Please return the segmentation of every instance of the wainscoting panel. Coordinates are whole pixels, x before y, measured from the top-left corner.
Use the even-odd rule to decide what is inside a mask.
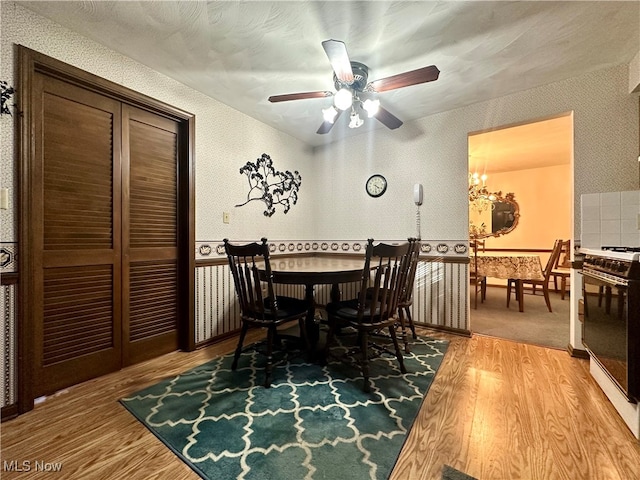
[[[200,344],[217,337],[234,331],[240,328],[240,313],[232,277],[228,265],[223,265],[200,266],[196,268],[195,283],[195,344]]]
[[[468,264],[462,263],[449,263],[440,259],[435,260],[427,259],[419,261],[414,288],[414,300],[412,308],[412,314],[414,322],[426,325],[437,326],[461,330],[469,330],[468,271]]]
[[[17,250],[17,242],[1,242],[0,247],[0,270],[2,278],[0,291],[1,299],[0,314],[2,333],[2,342],[0,342],[0,350],[2,354],[3,363],[0,372],[0,380],[2,387],[2,394],[0,398],[0,407],[4,408],[15,404],[17,400],[17,339],[16,335],[18,295]]]
[[[3,366],[0,379],[3,388],[3,392],[0,407],[11,405],[16,402],[16,367],[15,363],[16,355],[16,343],[15,328],[17,293],[17,284],[2,284],[1,288],[2,296],[2,305],[1,310],[3,334],[3,341],[0,347],[3,357]]]
[[[414,322],[424,325],[469,332],[468,265],[467,251],[459,249],[450,255],[422,255],[417,269],[412,310]],[[200,345],[211,341],[220,336],[230,334],[240,328],[240,314],[232,278],[227,264],[214,265],[201,263],[196,267],[195,296],[195,319],[196,344]],[[321,308],[330,301],[331,285],[320,285],[315,288],[314,295],[317,305]],[[304,286],[290,285],[277,285],[277,294],[303,298],[305,294]],[[359,282],[347,284],[340,284],[341,298],[354,298],[358,295]],[[224,256],[220,248],[210,248],[211,256],[218,259]],[[285,251],[289,255],[298,253],[288,248],[279,248],[274,244],[274,251]],[[322,315],[322,309],[317,312]],[[276,252],[272,257],[277,258]]]

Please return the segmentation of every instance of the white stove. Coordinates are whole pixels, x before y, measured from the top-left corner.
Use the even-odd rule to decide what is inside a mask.
[[[584,255],[582,270],[583,285],[582,292],[583,311],[582,342],[590,356],[590,372],[617,410],[634,435],[640,440],[640,247],[603,247],[599,249],[580,248],[580,252]]]
[[[633,261],[640,261],[640,247],[619,247],[605,246],[599,249],[591,248],[580,248],[580,252],[586,255],[589,255],[603,257],[620,260]]]

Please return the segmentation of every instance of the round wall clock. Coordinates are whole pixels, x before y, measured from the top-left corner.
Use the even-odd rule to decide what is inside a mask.
[[[378,197],[382,196],[385,192],[387,188],[387,181],[384,176],[378,174],[374,174],[367,180],[366,185],[366,192],[372,197]]]

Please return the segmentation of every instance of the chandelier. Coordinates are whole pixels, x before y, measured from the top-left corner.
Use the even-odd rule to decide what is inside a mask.
[[[493,203],[496,198],[495,194],[489,192],[486,186],[487,175],[485,173],[481,176],[476,172],[474,173],[469,173],[469,202],[471,208],[481,214],[487,211],[495,209],[494,203]]]

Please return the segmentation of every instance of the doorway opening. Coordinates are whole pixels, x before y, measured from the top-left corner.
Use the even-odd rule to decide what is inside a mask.
[[[472,185],[476,173],[480,183],[490,193],[502,197],[512,194],[520,213],[518,225],[506,233],[492,232],[490,219],[496,210],[492,205],[479,205],[470,198],[470,234],[483,236],[485,255],[493,257],[539,256],[541,272],[545,269],[556,239],[573,240],[573,115],[571,111],[549,118],[537,119],[522,124],[503,126],[468,134],[469,178]],[[519,312],[519,304],[512,291],[509,309],[507,306],[507,278],[509,274],[499,274],[494,271],[487,279],[486,299],[477,303],[477,308],[471,308],[470,327],[473,333],[487,335],[555,348],[567,348],[570,336],[570,299],[568,286],[563,299],[560,291],[555,289],[553,279],[549,283],[550,300],[552,311],[549,311],[539,286],[535,295],[523,294],[523,311]]]

